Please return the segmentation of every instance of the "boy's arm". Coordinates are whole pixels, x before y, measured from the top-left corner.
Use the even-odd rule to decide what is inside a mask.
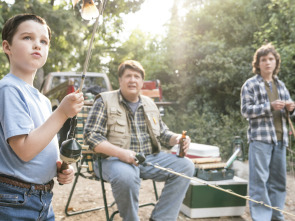
[[[64,98],[59,106],[45,122],[39,127],[33,130],[28,134],[15,136],[8,139],[9,144],[20,159],[27,162],[34,158],[38,154],[47,146],[58,132],[68,118],[74,116],[82,109],[83,105],[83,93],[73,93],[68,95]]]

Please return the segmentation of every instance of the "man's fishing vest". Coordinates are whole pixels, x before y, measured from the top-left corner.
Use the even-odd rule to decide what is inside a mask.
[[[109,142],[115,145],[125,149],[129,149],[131,141],[131,131],[129,119],[127,115],[127,111],[123,105],[119,100],[119,93],[120,93],[117,89],[116,91],[104,92],[100,94],[101,97],[107,110],[107,138]],[[160,118],[160,114],[158,109],[156,105],[150,98],[146,96],[140,95],[141,101],[143,106],[144,112],[145,121],[151,138],[152,146],[152,153],[158,153],[161,149],[161,145],[158,139],[160,135],[160,126],[159,122]]]

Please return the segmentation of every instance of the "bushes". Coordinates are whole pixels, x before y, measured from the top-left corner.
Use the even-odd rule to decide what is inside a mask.
[[[197,111],[193,111],[190,113],[182,111],[178,111],[173,108],[169,108],[169,110],[167,110],[163,120],[169,127],[173,131],[179,133],[183,130],[187,130],[187,135],[191,137],[192,142],[210,145],[214,145],[219,147],[221,156],[224,160],[228,159],[232,153],[232,142],[235,136],[240,136],[243,140],[246,150],[248,149],[247,140],[247,130],[248,124],[246,120],[240,115],[239,111],[233,111],[227,115],[219,114],[212,112],[207,111],[200,113]]]

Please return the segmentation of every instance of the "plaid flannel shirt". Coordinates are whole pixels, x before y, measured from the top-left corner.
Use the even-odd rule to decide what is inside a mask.
[[[242,87],[241,92],[241,112],[244,117],[249,121],[248,136],[248,142],[255,140],[267,143],[272,143],[277,144],[278,141],[276,136],[275,129],[271,107],[271,105],[265,88],[265,84],[263,79],[260,75],[256,75],[246,81]],[[274,76],[274,82],[277,86],[279,97],[280,100],[287,101],[292,101],[289,92],[285,86],[285,84],[276,77],[278,76]],[[281,111],[282,115],[283,135],[283,145],[288,147],[288,132],[286,122],[286,110],[285,108]]]
[[[145,120],[143,107],[141,101],[140,103],[134,115],[133,115],[132,111],[119,92],[119,102],[122,102],[123,106],[124,106],[131,125],[131,143],[129,149],[138,152],[142,152],[147,155],[148,154],[152,154],[152,144],[151,140]],[[103,102],[102,98],[98,98],[94,103],[92,108],[89,113],[88,117],[87,122],[84,129],[84,139],[91,149],[95,148],[100,143],[107,140],[107,110]],[[170,139],[173,134],[162,120],[160,120],[160,131],[161,129],[159,140],[162,146],[169,147],[169,143]]]

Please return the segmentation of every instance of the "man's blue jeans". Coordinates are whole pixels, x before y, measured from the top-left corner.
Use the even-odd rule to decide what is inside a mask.
[[[262,201],[266,204],[270,205],[273,207],[278,207],[279,209],[283,209],[285,203],[286,189],[286,147],[282,146],[282,142],[278,142],[278,145],[265,143],[256,141],[251,141],[249,148],[249,194],[251,198],[258,201]],[[283,214],[282,213],[259,204],[249,201],[251,216],[254,221],[284,220]]]
[[[190,182],[189,180],[171,173],[163,171],[152,166],[144,166],[140,165],[138,166],[127,164],[114,157],[110,157],[102,160],[103,179],[111,183],[112,191],[118,207],[120,214],[124,221],[138,221],[139,192],[141,180],[140,178],[147,179],[152,179],[159,182],[165,182],[165,185],[162,191],[160,198],[153,211],[151,217],[153,220],[160,221],[173,221],[177,220],[178,215],[181,205]],[[195,168],[191,160],[184,158],[179,158],[175,155],[163,152],[158,153],[160,154],[146,156],[146,162],[149,162],[153,164],[157,164],[162,167],[171,169],[177,172],[182,173],[188,176],[193,176]],[[98,165],[96,161],[94,168],[98,176]]]
[[[47,221],[51,221],[55,220],[54,214],[51,202],[53,194],[52,191],[48,192],[41,191],[39,190],[35,190],[33,186],[29,189],[17,187],[4,183],[0,183],[0,220],[11,221],[31,221],[35,220],[41,221],[45,220]]]

